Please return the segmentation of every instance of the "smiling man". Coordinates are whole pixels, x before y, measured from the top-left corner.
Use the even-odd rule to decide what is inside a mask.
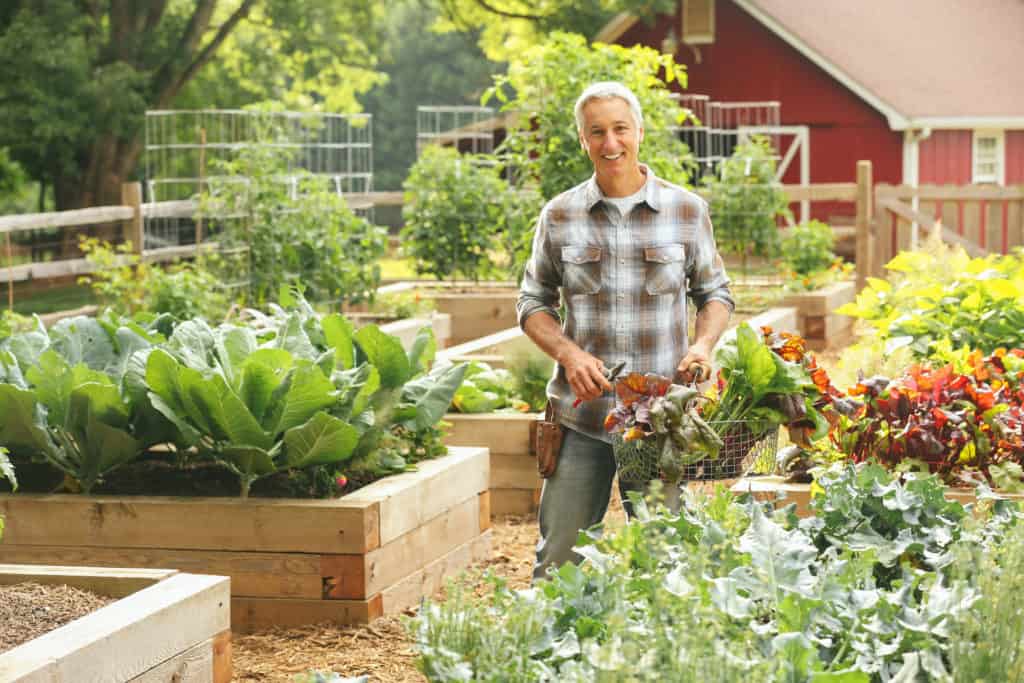
[[[603,420],[615,403],[604,367],[625,360],[625,372],[655,373],[690,381],[687,370],[695,362],[708,364],[712,348],[726,328],[734,305],[723,265],[716,248],[706,202],[697,195],[656,177],[638,158],[644,134],[642,109],[634,93],[618,82],[600,82],[587,87],[575,104],[575,117],[581,146],[593,164],[594,176],[551,200],[540,213],[517,304],[518,318],[523,331],[558,364],[547,389],[549,403],[565,433],[556,465],[544,481],[539,514],[540,533],[534,579],[543,577],[548,568],[581,558],[572,550],[580,530],[601,522],[606,511],[616,468],[609,436],[603,429]],[[687,339],[687,297],[697,308],[694,342]],[[565,313],[564,321],[559,316],[559,289]],[[620,483],[621,492],[642,485]]]

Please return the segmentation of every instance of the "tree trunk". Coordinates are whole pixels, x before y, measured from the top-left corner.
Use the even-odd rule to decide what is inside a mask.
[[[57,211],[103,206],[119,205],[121,200],[121,185],[128,180],[137,163],[142,146],[138,136],[129,140],[119,140],[114,135],[108,134],[100,137],[78,158],[82,160],[77,174],[60,174],[54,178],[54,197]],[[122,223],[111,223],[63,230],[59,258],[64,259],[80,257],[78,246],[80,236],[91,236],[116,244],[124,240]]]

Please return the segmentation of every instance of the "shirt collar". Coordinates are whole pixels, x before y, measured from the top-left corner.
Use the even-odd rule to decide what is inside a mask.
[[[646,180],[642,188],[643,194],[643,201],[654,211],[660,211],[660,200],[659,196],[657,178],[651,169],[646,164],[639,164],[641,171],[646,175]],[[596,173],[588,181],[585,187],[585,200],[587,211],[593,210],[594,206],[605,199],[605,197],[596,180]]]

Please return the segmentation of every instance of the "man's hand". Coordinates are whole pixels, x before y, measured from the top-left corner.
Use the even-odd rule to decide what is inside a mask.
[[[592,400],[598,398],[606,391],[611,391],[613,387],[603,374],[605,369],[604,363],[594,356],[580,349],[575,349],[565,355],[559,362],[564,367],[567,380],[577,398],[577,402]]]
[[[704,382],[710,379],[711,371],[710,352],[700,345],[694,344],[677,366],[674,382],[684,384]]]

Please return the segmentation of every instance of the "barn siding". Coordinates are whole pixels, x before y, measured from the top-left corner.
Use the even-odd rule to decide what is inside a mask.
[[[1005,181],[1007,185],[1018,184],[1024,184],[1024,130],[1007,130],[1005,134],[1004,142],[1005,156]]]
[[[884,116],[732,2],[718,0],[716,8],[716,35],[714,44],[699,47],[699,61],[693,48],[681,44],[675,55],[676,61],[687,66],[688,85],[685,91],[709,95],[712,101],[757,101],[776,100],[781,103],[781,124],[786,125],[808,125],[810,129],[811,182],[855,182],[857,160],[871,159],[876,182],[897,183],[902,182],[902,134],[891,130]],[[615,42],[625,45],[643,44],[659,48],[670,27],[678,21],[678,7],[676,17],[662,16],[650,26],[638,21]],[[826,220],[838,216],[852,216],[853,205],[840,203],[816,203],[811,207],[814,217]],[[799,165],[795,160],[783,182],[799,183]]]
[[[919,141],[919,183],[924,184],[953,184],[957,185],[970,184],[972,180],[972,130],[934,130],[928,138]]]

